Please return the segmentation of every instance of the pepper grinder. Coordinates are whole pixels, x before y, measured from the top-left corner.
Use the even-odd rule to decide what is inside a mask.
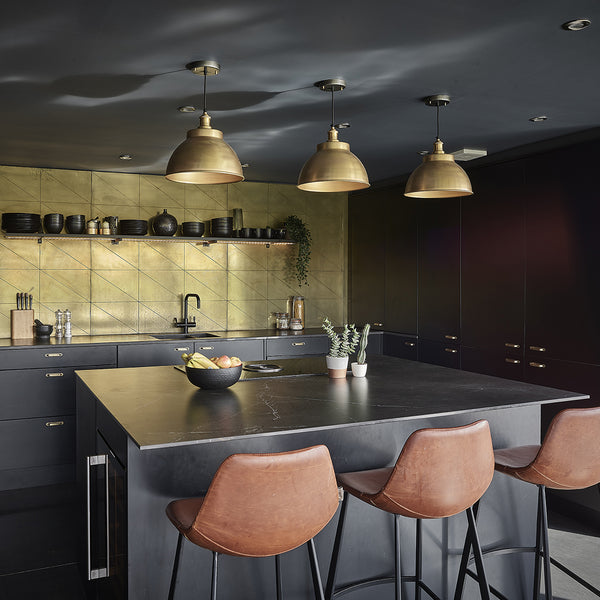
[[[72,336],[71,311],[68,309],[64,311],[64,337],[67,338],[71,338]]]
[[[60,309],[55,312],[56,321],[55,328],[55,335],[59,338],[63,336],[63,313]]]

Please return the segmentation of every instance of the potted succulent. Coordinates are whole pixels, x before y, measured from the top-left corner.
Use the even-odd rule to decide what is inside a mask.
[[[354,324],[349,325],[346,323],[341,333],[336,333],[330,320],[326,317],[324,317],[322,326],[328,336],[330,344],[329,352],[326,357],[328,372],[330,378],[345,378],[348,364],[348,358],[350,354],[354,353],[360,338],[360,334],[356,329]]]
[[[365,377],[367,371],[366,354],[366,349],[368,342],[368,337],[370,329],[370,324],[366,323],[364,326],[361,333],[358,349],[357,358],[356,362],[352,362],[351,365],[352,373],[354,377]]]

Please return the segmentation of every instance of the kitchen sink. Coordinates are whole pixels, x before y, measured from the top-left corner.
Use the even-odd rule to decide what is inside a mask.
[[[216,334],[201,332],[197,333],[175,333],[153,334],[149,334],[151,338],[158,339],[177,339],[216,338],[221,336]]]

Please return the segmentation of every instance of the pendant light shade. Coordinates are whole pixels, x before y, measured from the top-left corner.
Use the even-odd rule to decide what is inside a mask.
[[[451,154],[445,154],[443,150],[443,144],[439,137],[439,106],[445,106],[451,101],[448,95],[437,95],[425,99],[425,103],[430,106],[436,106],[438,111],[438,122],[437,133],[433,152],[424,156],[422,164],[413,171],[407,182],[404,196],[422,198],[440,198],[466,196],[473,194],[470,181],[465,171],[457,164]]]
[[[334,124],[333,92],[345,89],[345,81],[338,78],[317,82],[313,85],[321,89],[332,93],[332,118],[327,141],[317,145],[317,151],[306,161],[299,175],[297,187],[302,190],[316,192],[347,192],[366,188],[370,186],[366,170],[361,162],[351,151],[348,143],[339,141],[338,132]]]
[[[185,66],[194,73],[202,73],[204,77],[204,111],[200,118],[200,127],[188,131],[186,140],[175,149],[168,163],[165,178],[181,183],[198,184],[212,184],[235,183],[244,180],[241,164],[234,150],[224,141],[222,132],[211,127],[210,123],[211,119],[206,110],[206,76],[218,74],[219,65],[211,61],[198,61]]]

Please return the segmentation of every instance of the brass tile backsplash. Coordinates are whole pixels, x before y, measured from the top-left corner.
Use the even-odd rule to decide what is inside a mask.
[[[190,315],[196,318],[197,330],[260,329],[272,326],[272,312],[288,310],[288,299],[297,293],[306,297],[306,326],[318,327],[324,314],[340,325],[346,317],[347,194],[304,193],[292,185],[245,182],[231,185],[198,186],[173,183],[160,176],[0,166],[0,212],[85,214],[87,218],[117,215],[121,219],[148,219],[165,209],[180,222],[232,215],[232,208],[243,208],[245,227],[279,226],[289,214],[295,214],[309,225],[313,239],[309,286],[298,287],[290,267],[296,252],[295,246],[270,246],[236,244],[204,246],[188,242],[123,241],[116,245],[107,240],[75,240],[71,238],[45,241],[0,239],[0,337],[10,337],[10,310],[15,308],[15,292],[23,291],[33,293],[35,316],[45,323],[54,323],[54,310],[69,308],[73,314],[73,334],[110,334],[147,333],[171,330],[174,317],[180,318],[182,297],[187,293],[199,293],[202,302],[199,310],[190,302]]]

